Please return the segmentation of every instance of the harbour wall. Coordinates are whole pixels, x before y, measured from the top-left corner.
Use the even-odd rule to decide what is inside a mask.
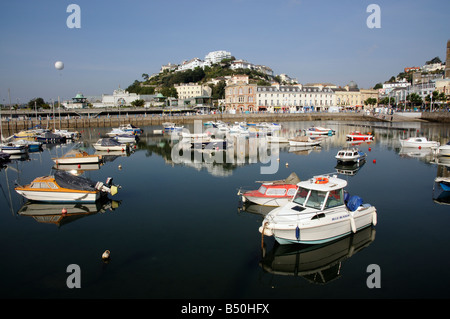
[[[172,122],[180,125],[194,123],[195,120],[201,120],[202,122],[219,120],[228,123],[233,123],[242,121],[251,122],[277,122],[300,121],[341,121],[352,122],[369,121],[374,122],[401,121],[411,121],[415,120],[433,122],[446,123],[450,123],[450,112],[439,112],[433,113],[425,112],[421,114],[420,119],[415,119],[400,115],[401,113],[395,113],[393,119],[390,115],[382,116],[377,116],[367,115],[363,113],[261,113],[219,114],[195,115],[173,114],[123,114],[119,115],[115,114],[106,116],[60,116],[56,115],[53,119],[51,116],[33,116],[13,118],[2,118],[2,130],[6,132],[12,133],[32,128],[38,125],[44,128],[52,129],[57,128],[75,130],[92,127],[117,127],[122,124],[130,123],[136,126],[149,126],[153,125],[158,126],[165,122]]]
[[[93,127],[117,127],[122,124],[132,124],[136,126],[149,126],[153,125],[158,126],[165,122],[171,122],[180,125],[194,123],[195,119],[203,122],[219,120],[228,123],[233,123],[242,121],[251,122],[276,122],[299,121],[351,121],[355,122],[360,121],[384,121],[383,119],[358,113],[259,113],[249,114],[219,114],[197,115],[161,115],[157,114],[149,115],[138,114],[126,115],[114,115],[102,117],[70,117],[72,118],[54,116],[56,118],[38,117],[30,117],[26,119],[15,118],[11,119],[3,119],[2,124],[2,129],[11,132],[16,132],[32,128],[38,125],[43,128],[54,129],[77,129]]]

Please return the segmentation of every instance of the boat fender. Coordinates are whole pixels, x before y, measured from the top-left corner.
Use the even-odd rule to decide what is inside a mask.
[[[318,184],[325,184],[329,182],[328,178],[323,177],[319,177],[318,179],[317,177],[315,183]]]
[[[297,240],[299,240],[300,236],[300,230],[298,226],[298,224],[295,230],[295,235]]]
[[[109,260],[110,258],[110,252],[111,251],[107,250],[102,254],[102,259],[105,260]]]
[[[354,233],[356,232],[356,228],[355,221],[353,217],[354,216],[350,216],[350,223],[352,232]]]
[[[377,223],[377,214],[375,210],[373,213],[372,219],[372,223],[375,227]]]
[[[113,185],[112,187],[111,185],[110,192],[113,197],[116,193],[117,195],[118,189],[118,187]]]

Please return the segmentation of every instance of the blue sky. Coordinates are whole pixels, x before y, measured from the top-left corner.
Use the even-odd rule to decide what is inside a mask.
[[[68,0],[20,0],[3,2],[0,12],[0,103],[9,103],[8,88],[12,103],[26,102],[35,97],[42,97],[47,101],[59,98],[68,99],[80,92],[87,96],[110,94],[119,86],[125,88],[144,73],[158,73],[162,64],[176,63],[196,57],[203,59],[209,51],[226,50],[237,58],[271,67],[275,74],[285,73],[302,83],[329,82],[343,86],[352,80],[362,88],[370,88],[411,66],[421,66],[430,59],[438,55],[444,62],[447,42],[450,38],[450,1],[405,1],[350,0],[334,1],[281,0],[229,0],[225,1],[207,0],[132,0],[128,1]],[[65,10],[71,2],[81,7],[81,28],[67,28],[66,21],[69,15]],[[381,7],[381,28],[369,29],[365,23],[370,14],[366,12],[367,6],[373,3]],[[61,71],[54,69],[54,62],[62,60],[66,67]]]

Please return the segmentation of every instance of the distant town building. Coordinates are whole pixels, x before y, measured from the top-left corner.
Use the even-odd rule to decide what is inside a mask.
[[[332,89],[327,87],[307,87],[300,84],[294,85],[283,85],[261,86],[257,86],[257,101],[258,109],[266,110],[270,112],[287,110],[290,111],[301,111],[307,109],[321,111],[326,110],[335,104],[335,95]]]
[[[93,103],[94,108],[95,107],[118,107],[122,106],[131,105],[131,101],[132,102],[136,100],[142,99],[141,96],[135,93],[128,93],[130,92],[124,90],[119,87],[118,89],[114,90],[112,95],[110,94],[103,94],[101,103]]]
[[[250,112],[258,111],[256,104],[256,94],[257,84],[248,84],[248,78],[242,77],[232,77],[231,83],[225,87],[225,106],[227,111],[231,113],[235,113]]]
[[[183,83],[174,86],[177,91],[178,97],[179,100],[183,100],[202,96],[211,97],[212,89],[207,85],[203,85],[195,83]]]
[[[443,93],[447,95],[447,96],[450,95],[450,78],[446,78],[444,79],[437,79],[435,82],[435,90],[439,92],[439,93]]]
[[[403,79],[400,80],[396,82],[385,82],[383,85],[383,89],[384,89],[403,88],[407,87],[411,85],[407,80],[403,78]],[[415,72],[413,76],[416,74]]]
[[[201,59],[197,58],[194,58],[188,61],[184,61],[178,66],[177,71],[184,71],[190,69],[192,70],[196,68],[196,67],[200,67],[203,68],[204,64],[204,63]]]
[[[445,69],[444,78],[450,78],[450,41],[449,39],[447,43],[446,58],[446,62]]]
[[[350,83],[342,88],[341,87],[332,89],[335,93],[336,105],[340,107],[347,108],[363,108],[363,101],[361,100],[361,96],[360,91],[357,84],[352,80]]]
[[[164,65],[161,66],[161,68],[160,73],[161,73],[167,70],[170,71],[175,70],[179,67],[178,66],[177,64],[173,64],[169,62],[168,64]]]
[[[422,69],[419,67],[406,67],[405,69],[404,67],[404,72],[407,73],[411,71],[419,71]]]
[[[61,103],[64,107],[70,109],[83,108],[87,108],[88,106],[87,99],[82,93],[78,93],[75,97],[72,98],[72,101],[66,101]]]

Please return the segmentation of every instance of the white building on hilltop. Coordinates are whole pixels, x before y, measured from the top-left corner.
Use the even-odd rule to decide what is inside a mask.
[[[213,52],[209,52],[205,57],[205,63],[203,64],[210,66],[213,64],[221,62],[224,59],[230,59],[231,57],[231,53],[227,51],[211,51]]]

